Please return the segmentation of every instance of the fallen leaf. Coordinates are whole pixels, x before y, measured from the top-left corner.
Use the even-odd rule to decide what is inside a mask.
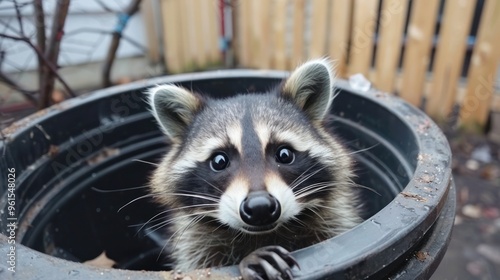
[[[417,251],[415,254],[415,255],[418,260],[423,262],[424,261],[430,256],[428,252],[422,251]]]
[[[462,214],[467,217],[472,218],[479,218],[481,217],[481,213],[482,211],[480,207],[475,205],[468,204],[462,207]]]
[[[406,198],[410,198],[415,200],[419,202],[425,202],[426,200],[426,199],[419,195],[406,192],[401,192],[401,195]]]
[[[107,257],[105,251],[103,251],[100,255],[95,258],[91,260],[85,261],[84,263],[92,266],[104,268],[112,268],[116,263],[115,261]]]
[[[473,170],[474,171],[479,169],[480,165],[478,161],[471,159],[467,161],[465,165],[466,165],[466,166],[469,170]]]
[[[90,165],[94,165],[99,163],[103,161],[109,157],[118,155],[120,152],[120,150],[115,148],[106,148],[108,147],[104,148],[96,155],[88,159],[87,160],[88,164]]]
[[[56,156],[57,155],[59,151],[58,146],[52,145],[50,145],[49,150],[47,154],[51,158]]]

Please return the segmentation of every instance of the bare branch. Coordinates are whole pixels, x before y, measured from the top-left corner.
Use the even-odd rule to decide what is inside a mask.
[[[29,2],[17,3],[17,5],[19,8],[23,8],[24,6],[31,5],[32,3],[31,1],[27,1]],[[0,11],[5,10],[10,10],[15,9],[15,8],[8,6],[0,8]]]
[[[27,38],[23,37],[16,36],[2,33],[0,33],[0,37],[7,38],[12,40],[21,41],[30,41]]]
[[[18,3],[16,2],[14,2],[14,5],[16,13],[16,17],[18,22],[20,33],[23,36],[25,36],[24,29],[22,21],[22,15],[21,17],[20,7]]]
[[[35,18],[36,22],[35,22],[37,37],[37,44],[39,49],[43,52],[45,52],[46,33],[45,32],[45,20],[43,4],[42,0],[34,0],[33,4],[34,6]]]
[[[11,39],[11,40],[22,41],[26,43],[36,52],[37,56],[42,58],[44,65],[47,66],[50,71],[61,83],[71,97],[75,97],[76,96],[72,89],[69,86],[65,81],[58,73],[57,67],[47,59],[43,53],[27,38],[26,38],[0,33],[0,37]]]
[[[42,0],[34,0],[33,5],[34,5],[35,21],[37,45],[40,52],[44,53],[46,48],[45,18],[44,11]],[[38,86],[40,89],[43,84],[43,80],[46,75],[46,70],[47,68],[43,66],[43,58],[38,55],[38,79],[39,77]]]
[[[57,3],[54,19],[50,36],[49,43],[45,52],[45,56],[48,61],[53,65],[57,65],[58,56],[59,56],[60,43],[64,34],[63,30],[67,14],[68,14],[70,0],[59,0]],[[41,109],[50,106],[50,97],[52,92],[54,88],[55,80],[55,75],[49,71],[43,70],[43,77],[41,80],[42,84],[40,88],[40,99],[39,108]]]
[[[114,13],[117,11],[114,11],[105,4],[100,0],[95,0],[95,2],[97,2],[105,11]]]
[[[65,33],[66,37],[66,38],[70,36],[76,35],[80,33],[96,33],[110,35],[114,34],[114,31],[100,30],[102,29],[94,28],[89,28],[83,27],[85,28],[79,28],[70,32]],[[122,33],[121,38],[124,40],[128,42],[139,50],[144,52],[148,49],[136,40],[123,34]]]
[[[20,31],[11,26],[10,21],[3,21],[1,18],[0,20],[0,24],[1,24],[5,27],[3,31],[10,30],[16,33],[20,33],[18,32]]]
[[[2,72],[0,72],[0,81],[4,82],[6,85],[15,90],[19,92],[27,99],[36,107],[38,104],[38,102],[34,95],[37,92],[29,90],[28,90],[24,88]]]
[[[103,86],[108,87],[112,85],[111,78],[110,79],[111,70],[122,35],[122,33],[130,17],[136,13],[139,9],[140,4],[142,0],[133,0],[124,13],[121,13],[118,15],[119,21],[113,33],[112,41],[107,54],[103,70]]]

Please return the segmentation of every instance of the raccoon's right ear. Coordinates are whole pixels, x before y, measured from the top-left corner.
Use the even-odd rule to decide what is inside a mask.
[[[186,129],[192,122],[196,113],[202,108],[202,101],[199,96],[183,88],[172,85],[160,85],[149,90],[149,101],[153,114],[164,132],[170,137],[173,142],[179,142]]]
[[[309,61],[295,69],[284,83],[281,89],[281,95],[286,98],[292,101],[307,114],[312,121],[322,121],[328,112],[333,99],[333,91],[334,77],[331,62],[327,59],[318,59]]]

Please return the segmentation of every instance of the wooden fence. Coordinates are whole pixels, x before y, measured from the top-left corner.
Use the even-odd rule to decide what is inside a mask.
[[[248,68],[290,70],[308,59],[327,56],[336,61],[338,76],[345,78],[356,73],[363,73],[378,89],[396,94],[424,110],[438,120],[445,120],[453,111],[458,113],[463,124],[485,124],[490,110],[500,111],[500,95],[494,92],[495,75],[500,61],[500,0],[295,0],[232,0],[234,40],[233,46],[238,66]],[[220,54],[217,48],[217,38],[221,34],[215,25],[220,23],[219,0],[162,0],[165,40],[166,64],[171,72],[187,71],[191,67],[220,61]]]
[[[220,23],[219,8],[219,0],[162,0],[161,3],[163,28],[164,34],[164,48],[165,62],[167,69],[170,73],[177,73],[209,68],[213,65],[217,65],[221,63],[221,56],[219,48],[219,27]]]

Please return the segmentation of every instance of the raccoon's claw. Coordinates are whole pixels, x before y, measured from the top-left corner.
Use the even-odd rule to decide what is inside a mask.
[[[242,260],[239,265],[240,272],[244,280],[260,280],[269,279],[267,280],[294,279],[290,269],[294,266],[299,267],[298,264],[288,251],[279,246],[267,246],[254,251]]]

